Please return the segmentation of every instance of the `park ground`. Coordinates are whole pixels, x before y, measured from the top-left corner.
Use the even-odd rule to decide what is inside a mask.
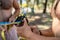
[[[52,24],[52,19],[49,12],[44,14],[43,13],[39,11],[35,11],[34,15],[33,13],[28,14],[27,17],[29,21],[30,26],[31,25],[36,25],[39,30],[42,30],[50,28]]]

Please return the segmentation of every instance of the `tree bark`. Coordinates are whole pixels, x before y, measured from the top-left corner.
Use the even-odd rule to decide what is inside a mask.
[[[47,5],[48,0],[45,0],[43,12],[45,15],[46,11]]]

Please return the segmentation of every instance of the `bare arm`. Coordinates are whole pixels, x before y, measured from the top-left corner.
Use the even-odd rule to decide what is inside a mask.
[[[37,35],[33,33],[31,33],[31,35],[26,39],[31,40],[60,40],[60,38],[52,37],[46,37]]]
[[[60,40],[60,38],[52,37],[47,37],[39,35],[36,34],[31,31],[30,27],[27,23],[25,19],[24,22],[24,23],[22,27],[17,27],[17,32],[20,36],[24,37],[28,40]]]
[[[13,6],[15,9],[14,15],[12,16],[17,17],[18,16],[20,12],[20,8],[18,3],[17,0],[14,0],[13,2]]]
[[[49,37],[54,37],[54,32],[53,34],[52,28],[51,28],[44,30],[40,30],[41,34],[41,35]]]
[[[56,17],[55,13],[55,9],[54,9],[56,4],[58,0],[55,0],[55,1],[51,9],[51,14],[52,18]]]
[[[20,8],[18,3],[17,0],[13,0],[13,6],[15,10],[14,14],[9,18],[9,22],[14,22],[16,18],[19,14],[20,12]]]

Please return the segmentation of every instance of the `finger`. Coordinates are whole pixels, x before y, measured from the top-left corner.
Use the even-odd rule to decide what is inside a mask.
[[[13,20],[11,19],[9,19],[9,22],[13,22]]]
[[[13,22],[15,22],[15,19],[13,19]]]
[[[36,26],[30,26],[30,28],[34,29],[38,27]]]
[[[23,26],[27,27],[28,25],[28,24],[25,18],[24,19],[24,25]]]
[[[22,28],[24,27],[17,27],[17,31],[18,35],[21,35],[22,34],[24,29]]]

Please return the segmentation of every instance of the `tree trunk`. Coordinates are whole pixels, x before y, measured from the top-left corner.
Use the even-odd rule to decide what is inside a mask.
[[[20,0],[20,5],[22,5],[22,0]]]
[[[47,4],[48,0],[45,0],[44,6],[43,13],[46,13]]]
[[[39,5],[39,0],[35,0],[37,1],[37,5]]]
[[[35,0],[32,0],[33,4],[32,2],[32,9],[31,7],[32,11],[32,15],[34,15],[34,6]]]

